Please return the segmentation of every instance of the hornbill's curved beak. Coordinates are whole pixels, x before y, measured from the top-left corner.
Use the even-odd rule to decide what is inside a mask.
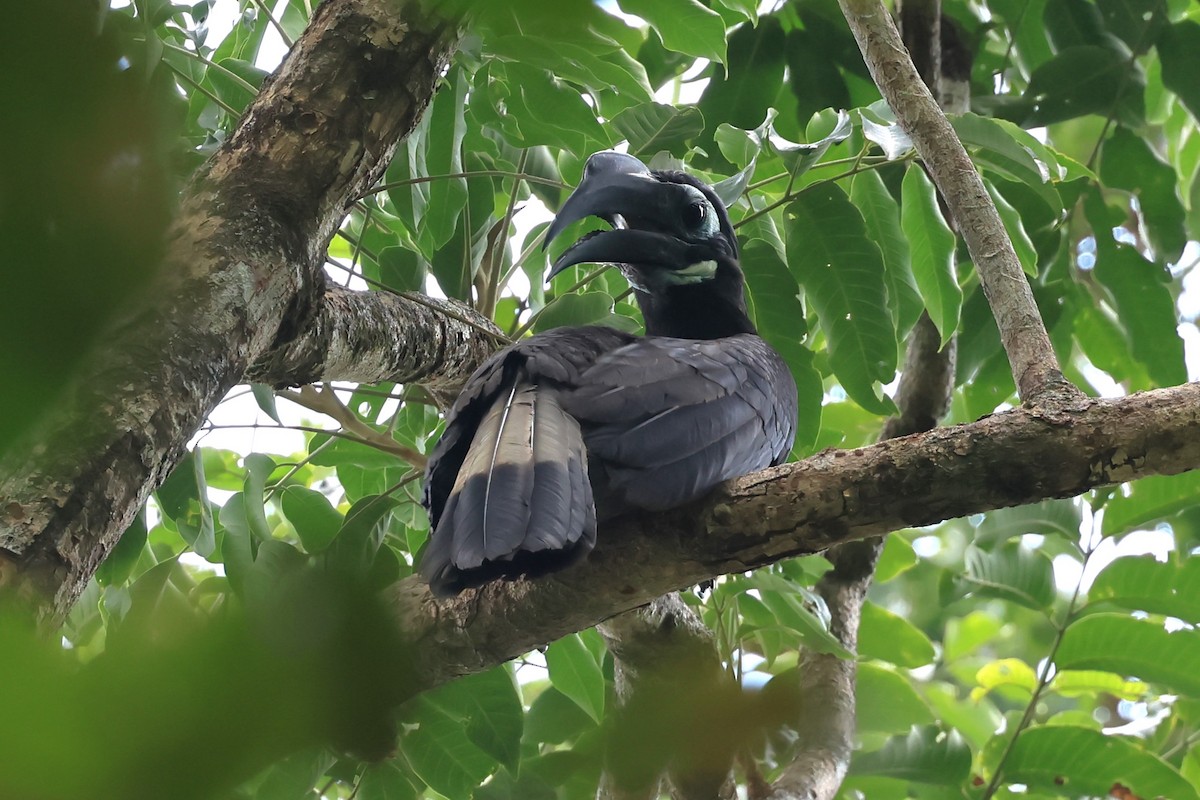
[[[630,219],[654,227],[667,226],[668,216],[675,207],[666,185],[653,176],[649,168],[635,157],[616,152],[607,151],[593,154],[587,162],[581,182],[564,204],[547,231],[543,249],[571,224],[588,216],[599,217],[620,228]],[[590,262],[605,263],[678,264],[685,263],[690,244],[675,237],[643,229],[618,229],[592,233],[570,247],[557,259],[547,277],[548,281],[570,266]]]

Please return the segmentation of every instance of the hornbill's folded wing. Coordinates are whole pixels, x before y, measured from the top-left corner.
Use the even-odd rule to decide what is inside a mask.
[[[562,398],[564,408],[580,422],[592,465],[603,468],[607,494],[612,495],[614,512],[628,506],[654,510],[669,508],[693,499],[721,481],[784,461],[791,448],[796,407],[795,385],[785,363],[760,337],[749,334],[708,341],[655,337],[635,341],[602,356]]]

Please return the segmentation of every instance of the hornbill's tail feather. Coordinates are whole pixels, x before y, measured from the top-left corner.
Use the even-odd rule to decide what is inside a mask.
[[[420,567],[436,595],[448,596],[497,578],[540,574],[561,568],[584,556],[595,543],[596,520],[585,450],[578,422],[562,409],[555,391],[516,381],[508,391],[500,394],[479,423]]]

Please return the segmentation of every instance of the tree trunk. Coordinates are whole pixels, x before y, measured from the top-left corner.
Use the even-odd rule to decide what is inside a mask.
[[[235,134],[193,179],[169,234],[168,252],[150,301],[112,330],[62,402],[44,416],[44,424],[0,463],[0,582],[33,606],[45,622],[60,620],[150,493],[169,473],[206,416],[255,361],[273,348],[285,346],[320,316],[324,292],[323,261],[327,245],[346,213],[350,200],[372,185],[387,166],[397,141],[413,128],[430,99],[455,43],[454,26],[419,17],[416,3],[401,5],[384,0],[332,0],[319,6],[308,29],[244,115]],[[447,360],[461,376],[463,357]]]

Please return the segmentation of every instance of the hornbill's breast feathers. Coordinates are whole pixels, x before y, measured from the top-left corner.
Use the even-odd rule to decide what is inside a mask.
[[[577,219],[598,215],[617,227],[588,235],[562,253],[551,275],[579,262],[613,263],[629,278],[646,322],[644,338],[602,326],[557,329],[528,338],[494,355],[472,376],[447,416],[446,430],[428,461],[424,500],[431,517],[431,535],[420,568],[436,594],[449,595],[499,577],[534,576],[569,565],[591,551],[598,522],[634,510],[662,510],[693,500],[723,480],[785,461],[791,449],[796,417],[796,388],[784,361],[755,331],[746,311],[737,246],[727,212],[710,188],[685,173],[653,172],[632,156],[607,152],[589,158],[583,179],[549,228],[548,241]]]

